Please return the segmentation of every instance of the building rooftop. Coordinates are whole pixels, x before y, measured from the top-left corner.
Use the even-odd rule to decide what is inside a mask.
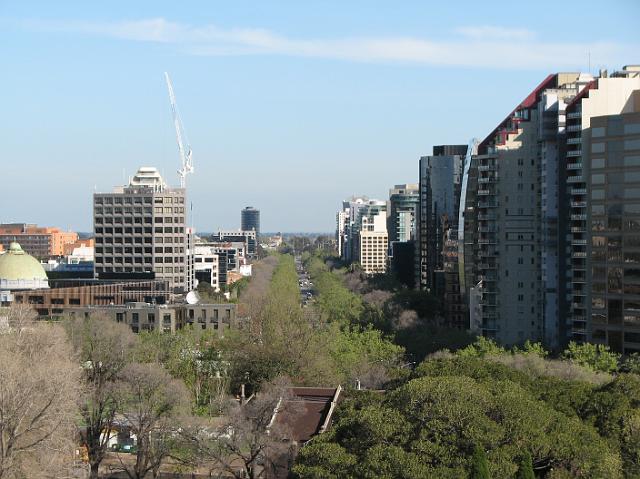
[[[23,251],[19,243],[12,241],[8,251],[0,255],[0,279],[13,281],[20,280],[47,280],[47,276],[43,267],[37,259]]]

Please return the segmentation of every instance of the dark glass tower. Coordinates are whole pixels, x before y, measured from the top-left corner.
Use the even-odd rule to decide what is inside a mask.
[[[244,231],[248,231],[255,230],[257,237],[260,233],[260,211],[250,206],[248,206],[241,211],[241,229]]]

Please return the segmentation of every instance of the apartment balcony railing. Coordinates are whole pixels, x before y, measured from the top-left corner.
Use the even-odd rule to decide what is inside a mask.
[[[567,169],[570,170],[578,170],[583,168],[583,163],[581,162],[573,162],[575,163],[571,163],[567,164]]]
[[[497,171],[497,166],[495,165],[479,165],[478,167],[478,171]]]
[[[569,119],[576,119],[581,118],[582,114],[581,111],[574,111],[576,112],[571,112],[566,114],[566,118]]]
[[[567,140],[567,144],[580,144],[582,140],[580,136],[576,137],[568,138]]]
[[[491,195],[492,193],[492,191],[488,189],[480,189],[482,190],[478,190],[477,193],[480,196],[484,196]]]
[[[582,175],[574,175],[576,176],[571,176],[567,178],[567,182],[570,183],[579,183],[584,182]]]
[[[585,233],[586,231],[586,227],[584,226],[573,226],[575,227],[571,227],[570,230],[573,233]]]
[[[587,207],[587,202],[585,201],[573,201],[569,203],[572,208],[583,208]]]
[[[567,132],[574,132],[581,131],[582,129],[581,124],[573,124],[575,125],[570,125],[566,127]]]
[[[566,156],[569,157],[578,157],[582,155],[581,149],[578,149],[574,150],[570,150],[566,152]]]
[[[571,239],[571,244],[574,245],[585,245],[587,244],[587,240],[585,239]]]
[[[587,215],[585,214],[573,214],[570,216],[571,220],[581,220],[583,221],[587,219]]]
[[[572,188],[571,190],[571,194],[574,195],[585,195],[587,192],[586,188]]]
[[[585,258],[587,257],[587,253],[585,252],[573,252],[572,254],[572,258]]]
[[[497,202],[483,201],[485,202],[479,202],[478,205],[479,208],[494,208],[498,207],[498,206]]]
[[[490,214],[484,213],[478,215],[478,219],[481,221],[493,221],[497,219],[497,215],[495,214]]]

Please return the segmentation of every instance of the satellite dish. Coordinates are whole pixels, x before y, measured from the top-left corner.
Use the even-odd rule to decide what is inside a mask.
[[[193,305],[199,303],[200,299],[200,297],[196,291],[190,291],[186,296],[186,302],[191,305]]]

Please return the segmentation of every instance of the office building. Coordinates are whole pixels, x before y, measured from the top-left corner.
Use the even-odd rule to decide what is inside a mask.
[[[196,286],[201,282],[209,283],[215,292],[220,292],[220,286],[219,267],[220,255],[217,255],[215,246],[208,246],[200,244],[196,244],[194,250],[194,266],[195,270]],[[226,254],[222,257],[226,260]],[[225,265],[225,274],[226,272],[226,263]]]
[[[214,236],[213,241],[221,242],[225,243],[229,242],[234,243],[243,243],[245,253],[248,258],[255,258],[257,255],[257,234],[255,230],[239,230],[235,231],[219,231],[217,235]]]
[[[455,228],[457,224],[463,161],[467,150],[467,145],[441,145],[433,147],[433,155],[421,157],[419,165],[419,182],[418,187],[419,201],[417,210],[416,247],[416,281],[420,288],[429,290],[433,288],[435,271],[443,268],[443,259],[444,239],[446,235],[445,225]]]
[[[193,281],[188,277],[191,273],[187,263],[188,248],[185,203],[185,189],[168,187],[155,167],[141,167],[127,186],[117,187],[110,193],[97,193],[93,194],[94,210],[95,262],[94,271],[97,278],[118,278],[123,279],[138,276],[142,273],[152,273],[155,278],[168,281],[171,289],[177,293],[183,293],[192,286]]]
[[[246,206],[241,212],[241,231],[255,231],[256,235],[256,238],[259,238],[260,232],[260,211],[250,206]]]

